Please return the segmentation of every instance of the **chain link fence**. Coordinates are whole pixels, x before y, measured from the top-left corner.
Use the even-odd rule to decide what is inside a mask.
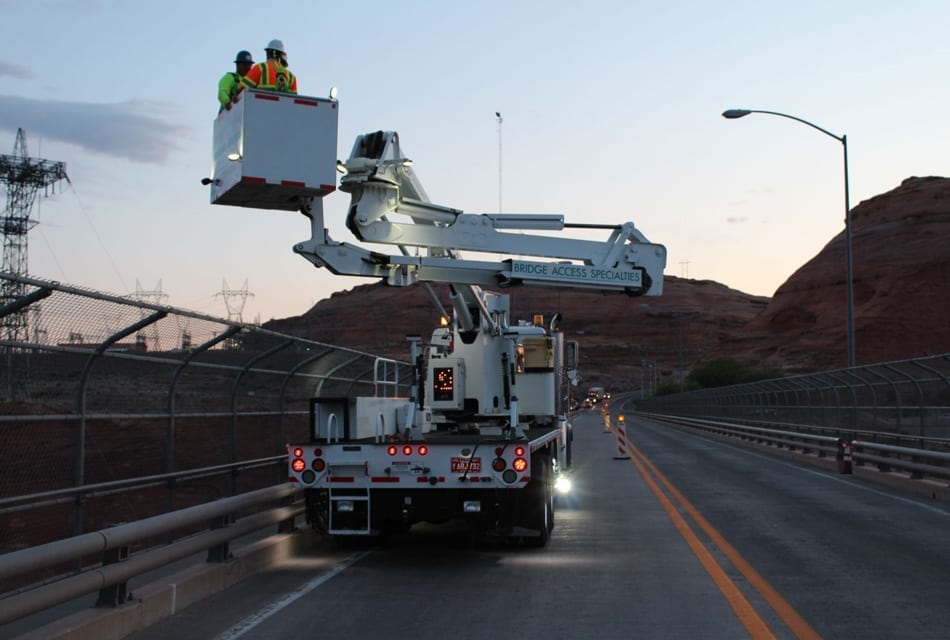
[[[862,438],[873,441],[925,448],[950,449],[950,353],[932,356],[748,383],[744,384],[648,398],[637,402],[638,408],[655,413],[709,419],[726,419],[747,424]]]
[[[13,281],[20,295],[0,302],[0,548],[0,552],[31,546],[286,481],[285,443],[308,440],[310,400],[315,397],[339,397],[371,393],[377,356],[179,309],[41,280],[0,273],[0,281]],[[412,376],[411,365],[396,362],[395,393],[407,396]]]

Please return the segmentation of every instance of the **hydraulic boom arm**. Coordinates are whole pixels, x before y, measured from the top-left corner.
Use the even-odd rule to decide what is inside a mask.
[[[340,189],[352,195],[346,224],[356,237],[366,242],[399,245],[402,255],[379,254],[358,246],[332,241],[325,229],[320,198],[305,201],[300,210],[312,219],[312,238],[295,246],[295,250],[317,266],[324,266],[335,273],[384,278],[390,285],[403,286],[421,282],[442,282],[488,286],[509,286],[526,284],[625,292],[631,295],[661,295],[666,255],[663,245],[649,243],[630,221],[618,226],[570,225],[558,214],[471,214],[431,203],[408,161],[401,151],[397,132],[376,132],[358,136],[345,167]],[[602,228],[609,231],[608,240],[600,241],[509,232],[513,230],[561,231],[573,228]],[[463,259],[457,254],[458,250],[556,259],[544,262],[488,256],[483,260]]]

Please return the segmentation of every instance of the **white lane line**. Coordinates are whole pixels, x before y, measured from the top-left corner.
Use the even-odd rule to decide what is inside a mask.
[[[224,632],[216,636],[214,640],[233,640],[240,637],[297,600],[371,553],[372,549],[347,557],[332,569],[315,577],[298,588],[254,613]]]
[[[806,473],[814,475],[827,480],[843,483],[854,488],[859,489],[927,510],[945,516],[950,516],[950,511],[931,506],[921,502],[881,491],[847,479],[833,475],[829,472],[822,472],[806,468],[779,458],[749,450],[733,444],[712,440],[722,446],[766,460]]]

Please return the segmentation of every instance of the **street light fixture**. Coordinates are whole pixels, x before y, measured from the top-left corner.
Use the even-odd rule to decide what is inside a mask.
[[[728,119],[737,119],[753,113],[773,115],[794,120],[813,128],[833,138],[841,143],[843,148],[844,170],[844,178],[846,254],[846,326],[848,367],[852,369],[855,365],[855,356],[853,306],[852,244],[852,231],[849,196],[849,180],[847,142],[846,135],[838,136],[821,127],[801,118],[791,115],[774,111],[742,109],[730,109],[723,112],[722,116]]]

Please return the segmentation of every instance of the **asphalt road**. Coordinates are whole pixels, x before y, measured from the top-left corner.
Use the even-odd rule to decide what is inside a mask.
[[[856,480],[635,419],[627,421],[628,455],[621,459],[613,433],[604,433],[601,415],[588,412],[575,418],[574,496],[560,501],[552,540],[545,549],[472,545],[457,526],[421,527],[380,547],[338,548],[327,542],[318,543],[311,554],[248,580],[131,638],[135,640],[210,638],[403,638],[424,639],[593,638],[860,638],[864,640],[904,638],[950,639],[950,510]]]

